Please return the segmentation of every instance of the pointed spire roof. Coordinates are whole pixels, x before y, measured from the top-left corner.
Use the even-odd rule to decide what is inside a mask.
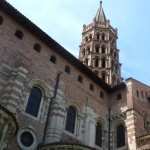
[[[107,20],[102,6],[102,1],[100,1],[100,6],[96,14],[95,21],[98,22],[102,23],[106,23]]]

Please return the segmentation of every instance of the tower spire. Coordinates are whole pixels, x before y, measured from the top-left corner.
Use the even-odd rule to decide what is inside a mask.
[[[100,1],[100,7],[102,7],[102,1]]]
[[[117,30],[114,29],[109,23],[105,16],[105,14],[103,10],[102,1],[100,1],[98,10],[94,19],[94,20],[95,21],[88,25],[84,25],[83,27],[82,40],[80,47],[80,52],[79,57],[80,61],[90,69],[99,77],[105,82],[110,85],[114,86],[120,83],[122,79],[121,78],[121,66],[119,62],[119,51],[117,48]]]
[[[104,22],[105,24],[107,20],[103,9],[102,2],[101,0],[100,2],[100,6],[97,12],[95,17],[95,21],[103,24]]]

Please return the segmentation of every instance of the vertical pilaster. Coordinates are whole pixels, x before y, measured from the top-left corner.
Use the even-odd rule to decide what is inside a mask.
[[[52,99],[50,114],[48,119],[48,121],[49,119],[46,133],[45,144],[59,142],[61,139],[62,135],[65,125],[65,114],[66,114],[64,101],[64,97],[62,91],[58,90],[57,97],[54,99]]]
[[[127,116],[126,121],[127,132],[128,142],[129,150],[136,150],[137,149],[136,140],[136,132],[135,121],[136,117],[135,112],[134,110],[131,110],[127,112]]]
[[[86,109],[85,107],[85,117],[84,132],[84,142],[85,144],[90,146],[93,147],[95,146],[95,137],[96,119],[95,121],[96,115],[91,108],[87,107]]]

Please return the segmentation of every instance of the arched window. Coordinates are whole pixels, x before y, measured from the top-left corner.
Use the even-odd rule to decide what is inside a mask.
[[[100,38],[100,34],[98,32],[96,35],[97,40],[101,39]]]
[[[102,54],[105,54],[106,52],[106,47],[103,45],[101,48]]]
[[[98,67],[99,65],[99,59],[97,57],[95,60],[95,67]]]
[[[121,124],[117,126],[117,148],[124,146],[125,146],[125,127]]]
[[[106,66],[106,62],[104,57],[102,60],[102,68],[105,68]]]
[[[93,84],[90,83],[89,88],[91,91],[94,91],[94,87]]]
[[[104,82],[106,79],[106,73],[104,72],[103,71],[101,77]]]
[[[105,33],[103,33],[102,35],[102,39],[104,42],[105,38]]]
[[[16,30],[15,35],[18,39],[22,40],[24,35],[22,31],[20,30]]]
[[[99,45],[96,45],[95,48],[96,53],[99,53]]]
[[[89,59],[87,57],[85,60],[85,64],[88,65],[89,63]]]
[[[115,59],[117,55],[115,51],[114,53],[114,57]]]
[[[68,74],[72,73],[71,72],[71,70],[69,66],[67,64],[65,67],[65,72]]]
[[[78,77],[78,80],[81,84],[83,82],[83,78],[80,74]]]
[[[123,94],[119,93],[117,95],[117,100],[121,100],[122,99],[122,95]]]
[[[33,49],[39,53],[41,52],[41,45],[39,43],[35,43],[33,47]]]
[[[85,37],[85,41],[87,42],[88,41],[88,37]]]
[[[74,133],[75,129],[76,115],[76,108],[72,106],[70,106],[67,111],[66,125],[66,130],[70,132],[70,133]]]
[[[56,64],[57,59],[55,58],[57,57],[53,55],[50,57],[50,61],[55,64]]]
[[[90,54],[90,47],[88,45],[87,50],[87,54]]]
[[[90,40],[92,40],[92,34],[90,34],[89,37]]]
[[[31,90],[27,105],[26,110],[26,112],[36,117],[38,116],[38,114],[39,110],[42,97],[42,93],[41,89],[37,87],[33,87]]]
[[[103,91],[100,91],[100,97],[103,98],[104,98],[104,95]]]
[[[96,125],[96,131],[95,144],[101,147],[102,145],[102,127],[100,123],[98,122]]]

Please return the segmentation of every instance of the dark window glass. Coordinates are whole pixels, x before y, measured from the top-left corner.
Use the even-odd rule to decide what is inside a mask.
[[[67,115],[66,124],[66,130],[70,132],[70,133],[74,133],[75,128],[76,114],[76,108],[72,106],[70,106],[67,111]]]
[[[96,36],[97,38],[98,41],[100,38],[100,36],[98,32]]]
[[[102,50],[102,54],[105,54],[106,52],[106,47],[103,45],[101,49]]]
[[[56,62],[56,58],[53,54],[50,58],[50,61],[55,64]]]
[[[104,82],[106,80],[106,76],[105,72],[102,72],[102,78]]]
[[[100,97],[103,98],[104,98],[104,94],[101,90],[100,92]]]
[[[86,43],[88,41],[88,37],[86,37],[85,39]]]
[[[27,107],[26,108],[26,112],[36,117],[37,117],[39,111],[42,95],[42,93],[40,89],[36,87],[33,87],[30,94],[28,101]]]
[[[65,66],[65,72],[69,74],[70,74],[71,70],[70,72],[70,67],[69,66]]]
[[[95,67],[99,67],[99,60],[100,59],[96,58],[95,63]]]
[[[94,87],[93,84],[90,84],[89,87],[91,91],[94,91]]]
[[[89,39],[92,40],[92,35],[90,33]]]
[[[96,138],[95,143],[95,144],[101,147],[102,145],[102,128],[100,123],[97,123],[96,128],[96,135],[95,140]]]
[[[95,49],[96,53],[99,53],[99,46],[97,45],[96,44]]]
[[[3,23],[3,18],[4,17],[0,16],[0,25],[4,24]]]
[[[117,96],[117,100],[121,100],[122,98],[122,96],[120,92]]]
[[[29,132],[23,132],[21,135],[20,140],[22,144],[23,145],[27,147],[29,147],[33,144],[34,140],[34,139],[31,133]]]
[[[90,47],[87,47],[87,54],[90,54]]]
[[[103,42],[105,39],[105,34],[103,32],[102,37]]]
[[[118,127],[117,125],[117,148],[124,146],[125,146],[125,129],[123,125],[119,125]]]
[[[35,43],[33,47],[34,49],[34,50],[40,53],[41,49],[41,48],[40,44],[36,43],[36,45]]]
[[[102,59],[102,68],[105,68],[106,66],[106,64],[105,59]]]
[[[89,61],[87,57],[85,60],[85,64],[88,65],[88,61]]]
[[[116,56],[116,52],[114,52],[114,58],[116,58],[117,54]]]
[[[18,30],[15,32],[15,35],[17,38],[22,40],[24,35],[22,31]]]
[[[78,80],[81,84],[83,81],[83,80],[82,76],[79,75],[78,78]]]

